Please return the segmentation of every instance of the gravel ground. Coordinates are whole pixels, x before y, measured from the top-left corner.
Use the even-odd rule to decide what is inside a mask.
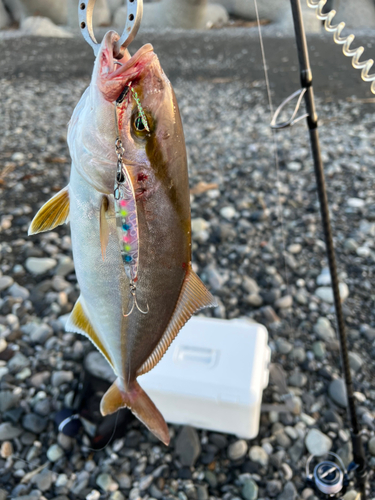
[[[0,282],[0,499],[25,495],[29,498],[88,499],[160,498],[186,500],[276,498],[280,500],[313,499],[313,493],[304,483],[304,465],[309,452],[336,451],[348,465],[352,458],[345,407],[346,403],[339,368],[339,347],[334,330],[334,318],[312,166],[305,126],[298,126],[277,136],[279,167],[277,172],[263,85],[231,81],[192,82],[177,81],[175,88],[185,127],[192,193],[193,258],[197,271],[217,298],[220,307],[204,312],[222,318],[249,317],[267,326],[272,350],[271,382],[265,393],[259,436],[251,441],[184,427],[171,426],[171,447],[164,448],[134,419],[126,429],[126,433],[95,454],[82,431],[75,440],[58,433],[53,421],[55,413],[72,402],[72,389],[94,347],[82,336],[63,332],[63,317],[71,310],[78,295],[68,227],[29,238],[26,231],[35,211],[67,182],[70,167],[66,138],[67,121],[89,80],[76,79],[59,85],[26,77],[17,81],[0,80],[0,242],[1,263]],[[374,280],[375,240],[373,117],[366,104],[350,102],[317,102],[322,121],[321,138],[335,238],[356,397],[365,431],[366,453],[372,469],[375,465],[374,409],[375,395],[373,360],[375,356]]]

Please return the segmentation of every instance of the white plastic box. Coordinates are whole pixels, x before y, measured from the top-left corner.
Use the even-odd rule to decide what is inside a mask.
[[[264,326],[244,320],[221,320],[194,316],[183,328],[157,366],[148,373],[138,378],[140,384],[149,395],[163,415],[166,421],[170,423],[191,425],[198,428],[233,434],[248,439],[254,438],[258,434],[261,402],[263,389],[268,385],[270,350],[267,344],[268,334]]]

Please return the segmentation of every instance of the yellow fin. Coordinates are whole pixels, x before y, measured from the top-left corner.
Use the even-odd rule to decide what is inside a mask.
[[[108,222],[105,215],[109,205],[107,196],[103,196],[100,211],[100,239],[102,258],[104,261],[109,238],[109,229]]]
[[[214,298],[197,275],[192,269],[190,264],[172,317],[162,337],[152,353],[149,357],[143,364],[137,372],[137,376],[144,374],[151,370],[160,360],[180,330],[195,312],[207,307],[216,307],[216,302]]]
[[[91,340],[97,349],[101,352],[113,369],[113,364],[110,355],[109,355],[99,337],[92,326],[82,306],[82,301],[81,297],[79,297],[69,317],[65,327],[66,331],[83,334]]]
[[[68,221],[69,213],[69,197],[68,186],[59,192],[41,207],[35,216],[28,230],[28,234],[31,235],[51,230],[60,225]]]

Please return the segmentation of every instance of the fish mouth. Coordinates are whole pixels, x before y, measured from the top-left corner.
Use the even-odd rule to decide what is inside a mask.
[[[108,32],[103,41],[101,53],[99,55],[100,59],[99,80],[99,87],[105,98],[111,102],[116,101],[123,91],[126,86],[140,79],[141,75],[145,70],[149,66],[156,56],[153,50],[153,46],[149,43],[142,46],[132,57],[126,49],[124,56],[120,60],[116,60],[113,55],[113,51],[114,45],[119,38],[118,34],[114,32]]]

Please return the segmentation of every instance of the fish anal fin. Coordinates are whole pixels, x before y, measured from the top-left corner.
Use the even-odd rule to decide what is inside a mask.
[[[197,275],[192,269],[190,264],[172,317],[163,335],[154,350],[149,357],[143,364],[137,372],[137,376],[144,374],[151,370],[161,359],[180,330],[195,312],[207,307],[216,307],[216,302],[214,298]]]
[[[107,351],[105,347],[97,334],[94,329],[84,310],[82,304],[82,300],[80,296],[77,301],[69,317],[65,327],[66,331],[77,333],[84,335],[90,339],[95,346],[102,354],[113,368],[113,363],[110,356]]]
[[[126,391],[120,378],[117,378],[101,399],[100,410],[103,416],[116,412],[118,409],[128,407],[132,412],[151,432],[166,445],[169,445],[170,438],[167,425],[162,415],[150,398],[140,386],[136,380],[132,381]]]
[[[69,195],[68,186],[65,187],[44,204],[39,210],[33,219],[29,228],[28,234],[31,235],[51,230],[67,222],[69,217]]]
[[[109,227],[108,222],[106,218],[106,213],[108,209],[109,204],[107,196],[103,196],[100,211],[100,237],[101,251],[103,260],[105,259],[106,249],[108,244],[109,238]]]

